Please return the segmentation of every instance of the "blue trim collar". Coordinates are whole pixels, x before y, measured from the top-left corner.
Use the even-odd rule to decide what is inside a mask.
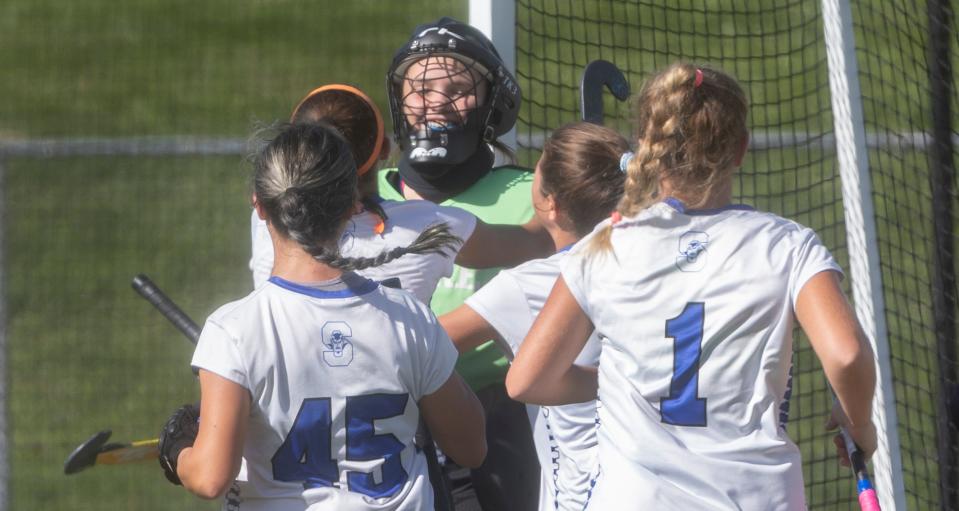
[[[344,278],[343,283],[347,286],[344,290],[328,291],[288,281],[276,276],[271,276],[268,281],[280,287],[288,290],[294,292],[317,298],[331,299],[355,297],[368,293],[376,289],[380,285],[371,280],[363,278]]]

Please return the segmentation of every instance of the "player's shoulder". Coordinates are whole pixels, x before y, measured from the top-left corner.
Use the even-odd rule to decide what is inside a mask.
[[[562,250],[548,257],[529,260],[511,268],[505,269],[499,272],[511,275],[515,279],[519,280],[530,277],[553,276],[554,278],[559,275],[562,262],[568,254],[571,247],[567,247]]]
[[[508,290],[521,293],[527,301],[537,297],[546,297],[561,272],[562,263],[569,251],[565,250],[549,257],[530,260],[508,269],[501,270],[487,285],[491,285],[501,292]]]
[[[721,225],[725,228],[732,228],[744,231],[768,231],[782,233],[796,233],[809,229],[799,223],[771,212],[758,209],[750,205],[733,203],[721,207],[708,209],[688,209],[680,202],[671,197],[646,209],[636,216],[619,223],[616,227],[623,227],[635,224],[650,224],[649,220],[653,218],[662,219],[674,219],[677,225],[682,228],[691,223],[695,225]]]
[[[805,227],[798,222],[775,213],[750,207],[741,207],[736,209],[730,210],[730,213],[734,214],[741,218],[743,222],[748,222],[760,225],[768,225],[777,228],[788,230],[799,230]]]
[[[213,311],[207,318],[207,322],[213,323],[227,332],[234,333],[241,331],[249,320],[258,316],[255,312],[260,307],[260,303],[269,292],[269,286],[264,285],[254,290],[249,294],[241,298],[222,305]]]
[[[406,222],[412,219],[421,219],[425,217],[432,217],[440,207],[430,201],[413,199],[409,200],[402,200],[384,199],[380,204],[388,219],[394,222]]]
[[[409,231],[417,235],[428,226],[440,223],[447,223],[453,232],[461,236],[467,236],[471,232],[476,222],[476,217],[471,213],[459,207],[438,205],[432,202],[424,200],[404,200],[400,201],[384,200],[381,205],[388,219],[386,223],[388,229],[396,228]]]
[[[416,199],[407,199],[405,200],[384,200],[380,203],[388,217],[402,215],[405,217],[426,217],[444,214],[461,216],[470,215],[470,214],[457,207],[439,205],[428,200]]]
[[[772,212],[754,209],[736,212],[737,222],[746,233],[753,233],[767,236],[775,240],[802,240],[816,235],[812,229],[795,220],[784,217]]]
[[[399,325],[400,335],[408,341],[433,338],[442,329],[435,315],[427,304],[421,301],[413,294],[407,290],[385,286],[381,284],[376,291],[363,298],[379,312],[380,320],[384,320],[393,325]]]
[[[363,298],[379,309],[383,310],[389,315],[405,315],[411,317],[420,317],[428,319],[433,315],[428,305],[419,300],[413,293],[405,289],[383,285],[381,282],[373,291]]]

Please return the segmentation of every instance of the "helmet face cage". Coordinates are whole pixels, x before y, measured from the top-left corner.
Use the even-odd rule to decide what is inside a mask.
[[[474,61],[466,61],[461,58],[442,54],[428,54],[403,65],[404,71],[395,85],[406,126],[414,131],[425,130],[443,132],[464,128],[471,123],[481,122],[473,112],[488,111],[486,97],[490,83],[489,73]]]
[[[511,129],[518,115],[520,92],[513,77],[505,68],[491,43],[475,28],[444,18],[438,23],[419,28],[407,44],[397,52],[387,77],[389,100],[396,140],[404,152],[409,152],[412,161],[458,163],[472,155],[481,141],[490,142]]]

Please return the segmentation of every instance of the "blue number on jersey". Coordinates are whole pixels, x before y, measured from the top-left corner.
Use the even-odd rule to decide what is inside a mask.
[[[331,409],[330,398],[311,398],[304,400],[298,412],[291,430],[282,444],[272,458],[273,478],[279,481],[302,481],[305,488],[314,488],[324,486],[332,486],[338,479],[337,461],[331,457]]]
[[[346,398],[346,461],[362,461],[383,459],[381,483],[375,483],[371,473],[349,471],[347,475],[350,490],[375,498],[388,497],[396,493],[409,478],[401,463],[400,455],[405,446],[392,434],[375,434],[374,421],[400,415],[404,412],[409,394],[377,394],[364,396],[351,396]],[[331,457],[332,425],[330,398],[312,398],[304,400],[287,437],[272,458],[274,480],[290,482],[301,481],[305,488],[327,487],[334,486],[339,480],[338,462]]]
[[[346,459],[359,461],[385,459],[382,468],[382,481],[376,485],[372,473],[358,472],[348,472],[349,489],[374,498],[391,496],[401,489],[409,476],[401,464],[401,453],[405,446],[392,434],[375,434],[374,420],[402,415],[406,407],[407,395],[377,394],[347,398],[346,411],[347,422]]]
[[[661,399],[660,406],[662,421],[668,424],[684,426],[707,426],[706,407],[706,399],[698,397],[698,374],[700,363],[704,318],[704,303],[689,302],[680,315],[666,322],[666,336],[674,339],[674,367],[669,396]]]

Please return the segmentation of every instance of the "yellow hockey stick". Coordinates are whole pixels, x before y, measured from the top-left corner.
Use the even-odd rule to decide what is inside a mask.
[[[158,438],[127,443],[106,443],[112,433],[109,429],[99,432],[81,444],[69,455],[64,464],[64,474],[73,474],[95,465],[110,465],[131,463],[158,458]]]

